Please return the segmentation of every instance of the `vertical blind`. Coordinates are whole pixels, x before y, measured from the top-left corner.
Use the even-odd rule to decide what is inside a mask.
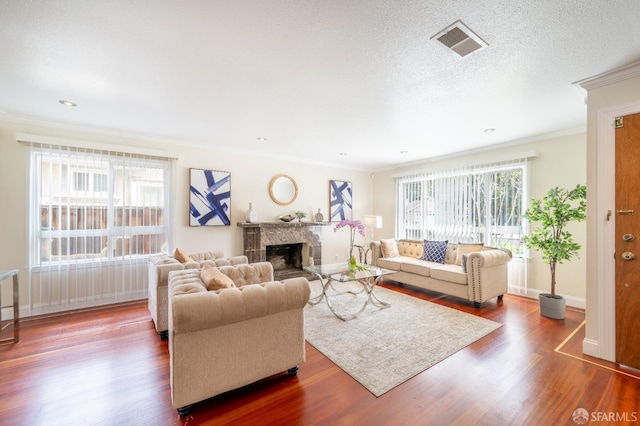
[[[398,238],[416,240],[447,240],[452,243],[465,242],[478,242],[490,246],[510,249],[516,258],[524,258],[524,248],[521,238],[525,231],[525,224],[522,217],[528,197],[527,174],[527,160],[524,158],[510,161],[440,171],[419,173],[396,178],[396,205],[397,209],[396,234]],[[513,271],[513,277],[526,277],[526,271]],[[516,287],[526,286],[526,279],[517,278]],[[518,263],[525,265],[526,262],[516,261],[514,265]]]
[[[149,255],[166,251],[170,232],[170,206],[171,160],[134,154],[65,146],[49,146],[33,144],[31,148],[29,224],[30,308],[37,311],[59,310],[138,298],[146,293],[146,263]]]

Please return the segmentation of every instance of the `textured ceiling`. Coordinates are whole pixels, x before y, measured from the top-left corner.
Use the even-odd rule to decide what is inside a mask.
[[[571,132],[586,127],[586,108],[583,95],[572,83],[640,59],[640,6],[639,0],[580,1],[562,0],[513,1],[423,0],[250,1],[64,0],[1,0],[0,13],[0,119],[112,131],[180,143],[209,145],[216,148],[259,152],[358,169],[378,170],[437,156],[553,133]],[[458,19],[475,31],[490,46],[462,59],[430,38]],[[58,104],[61,98],[78,103],[74,109]]]

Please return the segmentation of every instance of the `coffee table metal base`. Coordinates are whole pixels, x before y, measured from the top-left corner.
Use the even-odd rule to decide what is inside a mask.
[[[358,282],[364,287],[359,291],[353,291],[349,290],[340,292],[331,283],[338,282],[329,277],[325,278],[316,273],[316,275],[322,284],[322,292],[317,296],[310,299],[308,303],[310,306],[316,305],[324,299],[332,313],[338,318],[344,321],[348,321],[357,317],[363,312],[370,302],[382,309],[386,309],[392,305],[379,299],[375,293],[375,287],[381,278],[381,276],[358,279],[348,282]],[[338,313],[330,301],[330,296],[333,297],[348,294],[358,295],[366,292],[366,298],[364,303],[360,310],[353,314],[345,316]],[[330,289],[334,294],[328,294]]]

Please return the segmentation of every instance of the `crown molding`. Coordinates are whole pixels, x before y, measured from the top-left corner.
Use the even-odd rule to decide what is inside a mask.
[[[573,84],[587,91],[602,87],[628,79],[635,77],[640,76],[640,61],[638,61],[600,74],[595,76],[574,82]]]

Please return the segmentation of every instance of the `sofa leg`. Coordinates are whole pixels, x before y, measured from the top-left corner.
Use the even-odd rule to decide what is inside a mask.
[[[499,301],[503,300],[503,296],[505,295],[499,295],[498,298],[498,300],[501,300]]]
[[[476,301],[475,303],[474,301],[474,306],[475,308],[479,308],[481,307],[481,303]]]
[[[166,330],[158,333],[161,340],[166,340],[168,337],[168,330]]]
[[[186,405],[186,406],[178,408],[177,410],[180,417],[184,417],[190,414],[191,414],[192,409],[193,405]]]
[[[300,367],[296,366],[295,367],[288,369],[287,372],[289,376],[296,376],[299,368]]]

